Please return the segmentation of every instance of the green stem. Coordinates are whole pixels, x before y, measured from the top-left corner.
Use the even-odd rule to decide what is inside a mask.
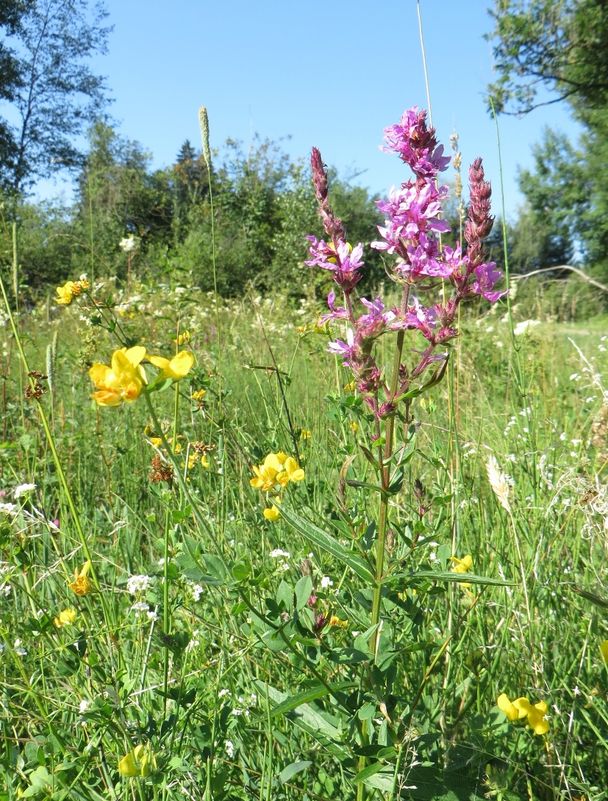
[[[109,624],[109,619],[103,594],[100,588],[91,551],[87,542],[71,491],[66,478],[45,411],[40,400],[34,399],[38,413],[53,460],[61,488],[86,559],[91,563],[90,573],[93,584],[99,594],[106,622]],[[30,373],[30,369],[7,297],[4,284],[0,278],[0,290],[2,294],[12,331],[19,353],[21,361],[26,372]],[[34,387],[34,381],[30,377],[30,386]]]
[[[388,517],[388,491],[390,484],[390,469],[389,460],[392,455],[395,425],[395,412],[387,418],[385,425],[385,441],[379,455],[380,475],[382,491],[380,497],[380,502],[375,553],[374,587],[372,603],[371,624],[373,628],[370,644],[374,662],[376,657],[380,634],[380,617],[382,597],[382,582],[384,571]],[[394,358],[392,379],[389,391],[389,400],[395,399],[398,391],[400,371],[405,335],[405,331],[398,331],[397,340]],[[369,723],[366,719],[361,725],[362,745],[366,745],[369,734]],[[357,801],[362,801],[365,797],[365,790],[364,783],[360,782],[357,786]],[[359,773],[365,768],[367,761],[365,755],[360,755],[358,762]],[[402,307],[407,308],[409,286],[404,289],[402,300]]]

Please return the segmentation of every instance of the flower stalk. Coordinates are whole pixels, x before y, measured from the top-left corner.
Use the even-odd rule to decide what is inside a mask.
[[[348,244],[342,222],[334,213],[329,202],[327,173],[319,151],[314,147],[311,156],[312,178],[326,240],[308,235],[310,256],[306,264],[327,271],[337,288],[330,291],[327,298],[328,311],[320,322],[340,322],[345,328],[344,338],[330,341],[328,351],[341,357],[343,365],[351,370],[357,390],[372,417],[374,433],[364,453],[373,461],[379,480],[380,496],[374,550],[370,649],[376,661],[380,644],[382,595],[386,564],[392,467],[396,452],[396,419],[399,414],[408,429],[412,401],[438,383],[445,373],[449,355],[449,343],[457,337],[461,304],[478,295],[492,304],[505,294],[495,287],[501,276],[494,263],[485,260],[484,242],[494,223],[490,211],[491,186],[485,179],[481,158],[474,161],[469,172],[470,203],[464,230],[467,249],[465,254],[460,244],[450,247],[440,237],[451,229],[442,215],[449,188],[439,184],[438,176],[451,162],[426,121],[426,112],[414,107],[404,112],[399,122],[385,129],[385,151],[397,154],[414,175],[377,204],[386,220],[378,229],[380,238],[370,246],[393,259],[387,269],[390,278],[402,288],[400,304],[390,308],[381,296],[371,299],[358,296],[356,290],[364,275],[364,244]],[[392,371],[387,379],[376,350],[379,338],[396,333]],[[360,729],[362,745],[368,744],[370,723],[363,719]],[[362,781],[357,788],[358,801],[366,797]],[[359,756],[358,771],[365,769],[366,756]]]

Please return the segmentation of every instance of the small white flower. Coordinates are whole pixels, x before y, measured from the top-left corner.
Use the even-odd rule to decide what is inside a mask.
[[[137,246],[137,242],[134,236],[130,235],[129,237],[124,238],[120,240],[119,245],[120,248],[123,252],[128,253],[133,252]]]
[[[16,486],[13,493],[15,499],[18,499],[24,495],[36,489],[36,485],[32,483],[26,483]]]
[[[515,336],[521,336],[527,333],[541,324],[540,320],[526,320],[522,321],[515,325],[513,332]]]
[[[203,587],[199,584],[190,581],[189,586],[192,598],[195,602],[199,601],[204,591]]]
[[[21,639],[17,638],[14,642],[14,646],[13,646],[16,654],[20,656],[24,656],[27,654],[27,650],[23,647]]]
[[[82,701],[81,699],[79,706],[79,710],[80,714],[84,714],[90,709],[91,705],[91,701],[87,699],[83,699]]]
[[[218,698],[222,698],[229,695],[230,693],[230,691],[226,688],[222,688],[218,693]]]
[[[137,602],[131,606],[131,611],[132,611],[138,614],[141,613],[149,613],[150,609],[149,605],[145,602]]]
[[[230,740],[226,740],[224,745],[226,754],[227,754],[228,758],[232,759],[234,757],[235,749],[234,743]]]
[[[134,575],[129,577],[127,584],[127,591],[132,595],[145,592],[149,589],[153,581],[152,577],[145,575]]]
[[[272,550],[269,554],[271,558],[285,558],[289,559],[290,557],[290,553],[283,550],[279,548]]]
[[[17,506],[12,503],[0,503],[0,511],[8,515],[14,515],[17,511]]]
[[[323,589],[327,589],[333,586],[333,582],[329,576],[322,576],[320,584]]]

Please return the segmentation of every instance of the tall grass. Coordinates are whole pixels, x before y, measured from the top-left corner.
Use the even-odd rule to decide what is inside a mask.
[[[178,386],[179,408],[171,391],[155,395],[156,425],[143,402],[105,410],[91,404],[86,364],[106,360],[114,345],[107,332],[80,319],[79,300],[46,319],[43,308],[18,314],[16,331],[4,333],[1,538],[2,760],[4,798],[206,798],[315,799],[354,798],[362,783],[369,798],[603,798],[607,761],[606,666],[599,647],[605,639],[606,520],[606,342],[601,319],[582,326],[543,323],[512,339],[501,309],[480,318],[468,309],[452,400],[447,383],[435,387],[413,414],[419,449],[409,462],[403,490],[391,496],[390,560],[396,575],[401,564],[419,578],[392,584],[384,601],[383,626],[394,627],[391,650],[375,668],[368,652],[365,609],[371,600],[356,573],[288,524],[289,509],[322,525],[344,547],[366,552],[366,499],[359,484],[373,477],[358,444],[370,422],[343,370],[324,354],[328,335],[313,326],[318,311],[311,301],[295,309],[274,297],[224,305],[221,348],[216,340],[214,302],[192,290],[137,287],[137,300],[123,299],[121,322],[127,336],[153,352],[170,350],[177,317],[190,334],[198,369]],[[264,521],[259,494],[248,485],[252,467],[272,451],[294,452],[294,435],[307,478],[289,489],[289,508],[276,522]],[[502,692],[548,703],[549,734],[537,737],[525,723],[509,722],[495,704]],[[56,337],[52,392],[27,400],[19,387],[28,385],[16,342],[21,341],[30,371],[46,372],[46,346]],[[182,446],[159,446],[175,460],[173,483],[150,481],[158,426]],[[511,480],[507,513],[489,484],[486,468],[490,456]],[[96,590],[77,597],[68,585],[89,557]],[[315,611],[337,621],[320,629],[308,626],[311,593]],[[208,467],[187,464],[197,441],[207,446]],[[453,570],[468,554],[483,585]],[[359,664],[369,673],[372,690],[349,685]],[[399,694],[382,695],[387,673],[398,683]],[[58,626],[54,620],[67,608],[76,613],[73,623]],[[369,721],[367,746],[357,745],[362,720]],[[517,346],[522,382],[508,367]],[[191,400],[191,392],[206,387],[204,401]]]

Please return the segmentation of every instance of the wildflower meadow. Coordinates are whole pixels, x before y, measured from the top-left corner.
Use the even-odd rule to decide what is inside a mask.
[[[424,110],[412,106],[384,131],[385,158],[394,160],[396,188],[376,205],[382,219],[359,243],[332,202],[332,178],[317,147],[312,149],[310,172],[321,227],[307,236],[307,255],[297,268],[314,282],[298,297],[252,288],[223,299],[172,272],[162,281],[139,280],[137,236],[129,234],[117,242],[125,268],[123,276],[73,275],[35,303],[24,305],[19,292],[19,229],[13,227],[13,262],[2,280],[2,435],[0,439],[0,663],[2,674],[0,799],[259,801],[554,799],[608,799],[608,642],[606,572],[608,525],[608,341],[604,317],[566,322],[553,315],[522,316],[518,282],[498,269],[486,246],[496,214],[482,156],[464,166],[455,141],[444,150]],[[208,121],[202,110],[203,152],[209,166]],[[369,263],[381,259],[381,280],[368,282]],[[458,209],[456,227],[446,220],[450,197]],[[209,235],[221,239],[221,216]]]

